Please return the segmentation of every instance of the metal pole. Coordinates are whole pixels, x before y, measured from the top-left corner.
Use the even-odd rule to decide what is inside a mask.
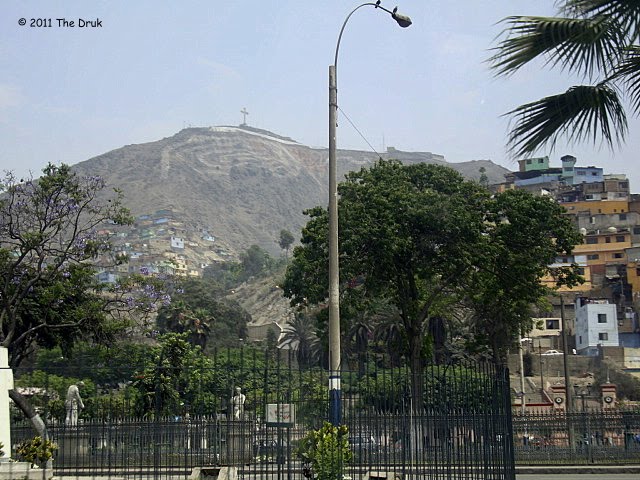
[[[521,412],[524,417],[526,411],[525,378],[524,366],[523,355],[523,343],[522,336],[520,336],[519,355],[520,380],[521,405]]]
[[[341,384],[340,367],[341,361],[340,330],[339,291],[338,227],[338,203],[336,158],[337,154],[336,140],[337,114],[337,89],[336,66],[332,64],[329,68],[329,209],[328,213],[329,219],[329,363],[330,372],[329,383],[329,421],[334,425],[339,425],[341,421]]]
[[[568,414],[573,410],[571,386],[570,385],[570,379],[568,365],[568,347],[566,323],[564,304],[564,297],[560,295],[561,307],[562,336],[563,346],[563,364],[565,384],[566,400],[566,410]]]
[[[573,452],[574,444],[574,434],[571,414],[573,410],[572,397],[568,364],[568,348],[566,322],[564,303],[564,298],[561,294],[560,298],[561,306],[561,316],[562,328],[561,330],[563,346],[563,364],[565,384],[565,390],[566,404],[565,408],[567,423],[567,430],[568,442],[571,452]]]
[[[390,14],[400,27],[405,28],[411,25],[411,20],[408,16],[397,13],[397,7],[392,11],[382,7],[379,1],[375,3],[367,2],[362,4],[353,9],[347,16],[343,23],[337,41],[333,65],[329,66],[329,208],[328,212],[329,228],[329,307],[329,397],[330,401],[329,410],[329,421],[336,426],[341,423],[341,377],[340,366],[341,362],[340,333],[339,287],[338,227],[337,158],[336,136],[337,118],[337,73],[338,55],[341,39],[346,26],[352,15],[360,8],[370,6]]]
[[[543,365],[544,363],[542,357],[541,343],[541,339],[540,338],[538,339],[539,343],[539,352],[538,350],[539,356],[540,377],[541,383],[541,398],[544,398],[544,380]]]

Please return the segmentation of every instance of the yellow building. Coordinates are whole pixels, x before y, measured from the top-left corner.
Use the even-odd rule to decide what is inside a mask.
[[[619,275],[618,267],[627,264],[626,249],[632,246],[630,231],[619,231],[613,227],[604,231],[598,230],[594,232],[587,233],[584,238],[584,243],[574,248],[574,255],[586,255],[586,262],[592,277],[596,275]]]
[[[625,213],[629,211],[629,203],[627,199],[623,199],[619,200],[595,200],[571,202],[562,203],[562,205],[571,215],[588,214],[592,215],[601,214]]]

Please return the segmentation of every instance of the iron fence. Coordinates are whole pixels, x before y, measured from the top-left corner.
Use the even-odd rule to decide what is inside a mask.
[[[290,359],[228,354],[215,357],[212,369],[204,371],[168,371],[167,367],[128,369],[129,378],[109,385],[99,385],[85,370],[84,377],[68,370],[39,374],[42,384],[33,389],[32,402],[39,408],[47,426],[48,437],[59,447],[50,468],[56,476],[113,478],[206,478],[222,466],[234,466],[239,477],[281,480],[302,479],[307,471],[297,452],[302,438],[325,422],[329,402],[327,371],[317,368],[300,368]],[[347,427],[353,460],[344,467],[345,478],[406,478],[515,479],[510,393],[508,371],[498,366],[479,364],[427,365],[421,380],[425,398],[419,407],[410,395],[412,376],[405,367],[384,368],[375,362],[354,372],[343,370],[343,422]],[[88,387],[77,427],[65,424],[61,390],[67,386],[61,378],[83,378]],[[16,410],[12,422],[13,454],[19,443],[34,436],[31,425]],[[239,385],[246,396],[243,410],[236,416],[230,398]],[[16,372],[17,385],[36,378],[33,371]]]
[[[516,463],[524,465],[551,464],[640,464],[640,407],[635,409],[623,408],[612,410],[590,410],[568,414],[561,412],[542,412],[514,413],[513,421]]]

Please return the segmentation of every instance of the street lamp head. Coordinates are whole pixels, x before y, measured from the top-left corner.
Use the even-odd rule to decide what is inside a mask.
[[[409,27],[412,23],[411,19],[407,16],[402,14],[397,13],[397,7],[395,7],[391,15],[393,19],[397,22],[400,27],[405,28]]]

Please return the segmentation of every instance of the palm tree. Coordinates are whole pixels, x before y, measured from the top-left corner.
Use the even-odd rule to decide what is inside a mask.
[[[188,333],[188,341],[194,345],[199,345],[204,351],[209,336],[211,332],[211,325],[215,320],[208,310],[201,308],[191,310],[184,301],[175,301],[174,303],[158,316],[158,324],[162,330],[179,333]]]
[[[357,358],[358,368],[359,375],[364,375],[366,362],[367,352],[369,346],[369,342],[372,336],[372,328],[368,319],[363,316],[362,315],[350,329],[347,336],[347,345]]]
[[[384,351],[388,354],[390,367],[399,366],[403,355],[407,354],[408,346],[405,331],[400,314],[397,308],[391,304],[387,304],[378,311],[372,320],[375,322],[374,335],[374,339],[384,346]]]
[[[542,146],[548,145],[553,148],[558,138],[563,135],[571,144],[585,140],[602,141],[612,148],[623,141],[627,133],[627,118],[623,99],[628,101],[635,117],[640,113],[640,46],[638,42],[640,31],[640,3],[636,0],[561,0],[559,17],[512,16],[503,20],[506,25],[503,36],[489,62],[498,75],[510,75],[535,59],[542,57],[546,65],[579,75],[589,84],[573,86],[565,92],[522,105],[507,113],[514,122],[507,141],[514,156],[529,156]]]
[[[293,320],[283,328],[283,332],[279,346],[281,348],[289,348],[295,351],[298,364],[303,367],[311,366],[317,363],[319,356],[319,341],[315,327],[315,323],[312,317],[302,312],[297,312],[294,316]]]

